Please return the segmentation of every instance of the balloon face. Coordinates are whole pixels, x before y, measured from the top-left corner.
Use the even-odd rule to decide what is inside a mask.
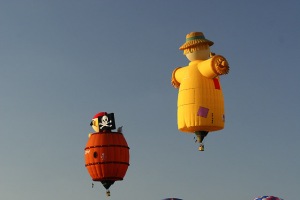
[[[98,118],[94,118],[94,120],[93,118],[90,124],[95,132],[99,132],[99,125]]]
[[[208,59],[211,52],[210,53],[210,49],[207,45],[207,48],[205,48],[189,53],[186,54],[186,56],[189,61],[200,60],[204,60]]]

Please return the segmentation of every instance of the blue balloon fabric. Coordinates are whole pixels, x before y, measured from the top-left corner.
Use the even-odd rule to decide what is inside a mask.
[[[261,196],[254,199],[255,200],[283,200],[283,199],[273,196]]]

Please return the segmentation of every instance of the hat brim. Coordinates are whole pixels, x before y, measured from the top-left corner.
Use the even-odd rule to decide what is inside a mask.
[[[207,45],[211,46],[215,43],[211,41],[206,39],[196,39],[194,40],[188,41],[182,45],[179,49],[182,50],[196,46],[200,44],[209,44]]]

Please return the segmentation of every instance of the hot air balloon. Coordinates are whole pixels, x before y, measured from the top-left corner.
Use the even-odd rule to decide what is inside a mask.
[[[271,196],[270,196],[261,196],[254,199],[255,200],[284,200],[280,198],[279,197]]]
[[[114,132],[111,130],[115,129],[114,113],[100,112],[94,116],[92,121],[90,125],[96,132],[89,134],[89,138],[86,144],[85,151],[85,166],[87,170],[93,181],[99,181],[106,188],[106,192],[107,196],[110,196],[110,192],[109,188],[115,181],[119,181],[123,180],[128,168],[129,164],[129,148],[127,143],[122,133],[123,132]]]
[[[174,87],[179,89],[177,105],[177,121],[178,129],[183,132],[195,134],[200,145],[199,150],[204,151],[203,139],[206,137],[209,132],[216,131],[223,129],[225,121],[224,102],[222,90],[219,75],[229,74],[229,66],[227,61],[222,55],[216,55],[210,51],[210,48],[214,43],[206,38],[202,32],[192,32],[186,35],[186,41],[179,49],[184,51],[184,54],[190,62],[188,66],[176,68],[173,72],[171,82]]]

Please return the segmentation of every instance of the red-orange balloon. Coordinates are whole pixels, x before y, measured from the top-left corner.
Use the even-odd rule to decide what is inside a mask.
[[[90,135],[85,148],[85,165],[93,181],[100,181],[107,190],[115,181],[119,181],[123,180],[128,168],[130,155],[129,154],[129,148],[127,143],[122,133],[116,132],[98,132]]]

